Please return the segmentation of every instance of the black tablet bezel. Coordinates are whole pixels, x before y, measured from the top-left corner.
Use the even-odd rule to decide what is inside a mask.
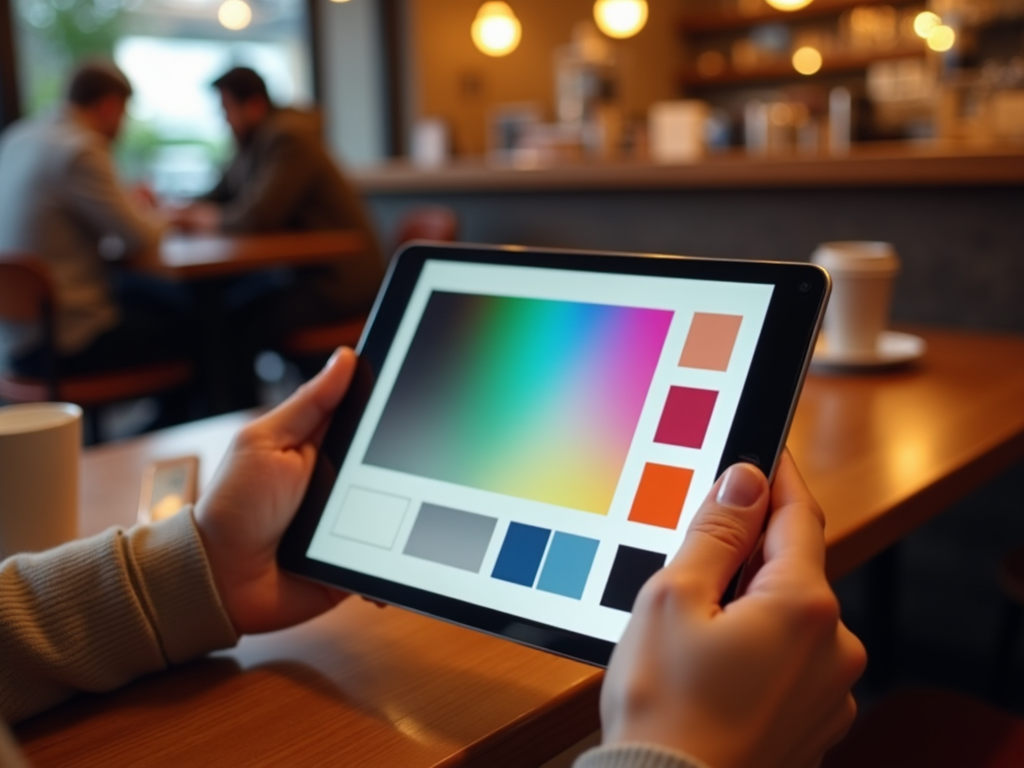
[[[352,386],[334,416],[318,455],[306,494],[278,549],[278,562],[287,571],[351,592],[599,666],[607,665],[614,643],[308,558],[306,554],[322,513],[422,269],[428,259],[774,285],[773,294],[717,473],[740,460],[758,464],[770,477],[783,448],[820,324],[831,283],[825,270],[811,264],[706,259],[677,256],[549,250],[507,246],[411,244],[395,256],[357,349],[359,358]]]

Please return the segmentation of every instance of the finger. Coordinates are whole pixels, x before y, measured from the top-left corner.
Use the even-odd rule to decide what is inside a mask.
[[[830,735],[827,750],[844,740],[856,720],[858,709],[855,699],[851,693],[847,693],[842,703],[832,715],[829,731]]]
[[[698,585],[703,593],[699,599],[717,605],[729,583],[750,554],[760,535],[768,506],[769,490],[767,480],[759,469],[749,464],[738,464],[729,468],[712,488],[690,525],[682,546],[666,569],[689,585]]]
[[[753,578],[764,564],[763,543],[763,535],[755,546],[753,553],[743,566],[741,576],[736,591],[736,597],[742,596],[747,590]]]
[[[351,349],[344,347],[338,349],[320,373],[301,387],[288,399],[257,422],[258,428],[272,434],[279,443],[290,446],[308,442],[317,430],[332,414],[348,388],[356,366],[356,355]]]
[[[823,528],[825,524],[825,519],[820,507],[808,488],[788,448],[782,452],[772,485],[772,509],[778,509],[793,503],[807,504],[820,520]]]
[[[820,519],[814,512],[813,508],[805,504],[792,504],[784,507],[774,509],[768,521],[768,527],[765,531],[764,554],[764,564],[759,572],[776,568],[782,565],[788,567],[799,568],[801,573],[820,572],[823,580],[825,563],[825,538]]]
[[[819,506],[807,488],[787,450],[781,457],[772,486],[772,514],[765,533],[764,556],[766,564],[780,559],[823,571],[825,560],[824,517]]]
[[[851,688],[859,680],[866,668],[868,659],[866,650],[860,639],[849,630],[844,623],[840,621],[837,633],[837,644],[841,662],[841,671],[843,675],[843,681],[846,686]]]

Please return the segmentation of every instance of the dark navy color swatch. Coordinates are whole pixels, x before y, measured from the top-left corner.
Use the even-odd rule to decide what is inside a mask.
[[[631,613],[637,595],[643,585],[652,575],[663,567],[666,561],[666,554],[620,545],[617,551],[601,602],[603,606]]]
[[[492,573],[492,577],[529,587],[534,583],[551,531],[543,528],[512,522],[509,527]]]

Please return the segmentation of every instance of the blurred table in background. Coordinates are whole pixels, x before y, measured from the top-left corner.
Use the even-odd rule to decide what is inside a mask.
[[[212,414],[222,413],[231,408],[225,350],[228,342],[223,305],[224,290],[231,279],[266,270],[324,265],[361,255],[367,246],[365,235],[355,230],[331,231],[297,232],[233,235],[174,235],[164,238],[157,252],[139,260],[132,268],[166,279],[189,282],[195,290],[202,322],[202,369],[208,410]]]
[[[142,261],[142,268],[146,271],[176,280],[203,280],[235,276],[255,271],[284,266],[289,267],[309,266],[326,263],[361,254],[366,249],[366,240],[362,233],[354,230],[272,233],[237,235],[171,235],[162,241],[158,253]]]
[[[380,609],[354,598],[316,620],[282,632],[245,638],[236,649],[150,676],[108,695],[80,697],[21,725],[17,730],[33,766],[136,764],[334,764],[352,766],[537,765],[563,751],[598,727],[597,703],[602,674],[594,668],[394,608]],[[858,566],[1024,456],[1024,339],[917,329],[930,346],[919,368],[872,375],[809,378],[793,426],[790,447],[808,483],[826,511],[829,573],[835,578]],[[112,524],[129,525],[135,520],[143,468],[148,461],[189,453],[200,453],[203,485],[234,434],[253,414],[243,412],[185,425],[129,441],[88,449],[83,460],[81,531],[87,535]]]

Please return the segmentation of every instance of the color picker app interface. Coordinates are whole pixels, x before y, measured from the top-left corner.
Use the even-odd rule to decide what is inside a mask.
[[[307,554],[314,559],[613,642],[620,638],[639,588],[680,546],[689,522],[714,480],[772,294],[772,285],[702,281],[430,260],[425,265]]]

